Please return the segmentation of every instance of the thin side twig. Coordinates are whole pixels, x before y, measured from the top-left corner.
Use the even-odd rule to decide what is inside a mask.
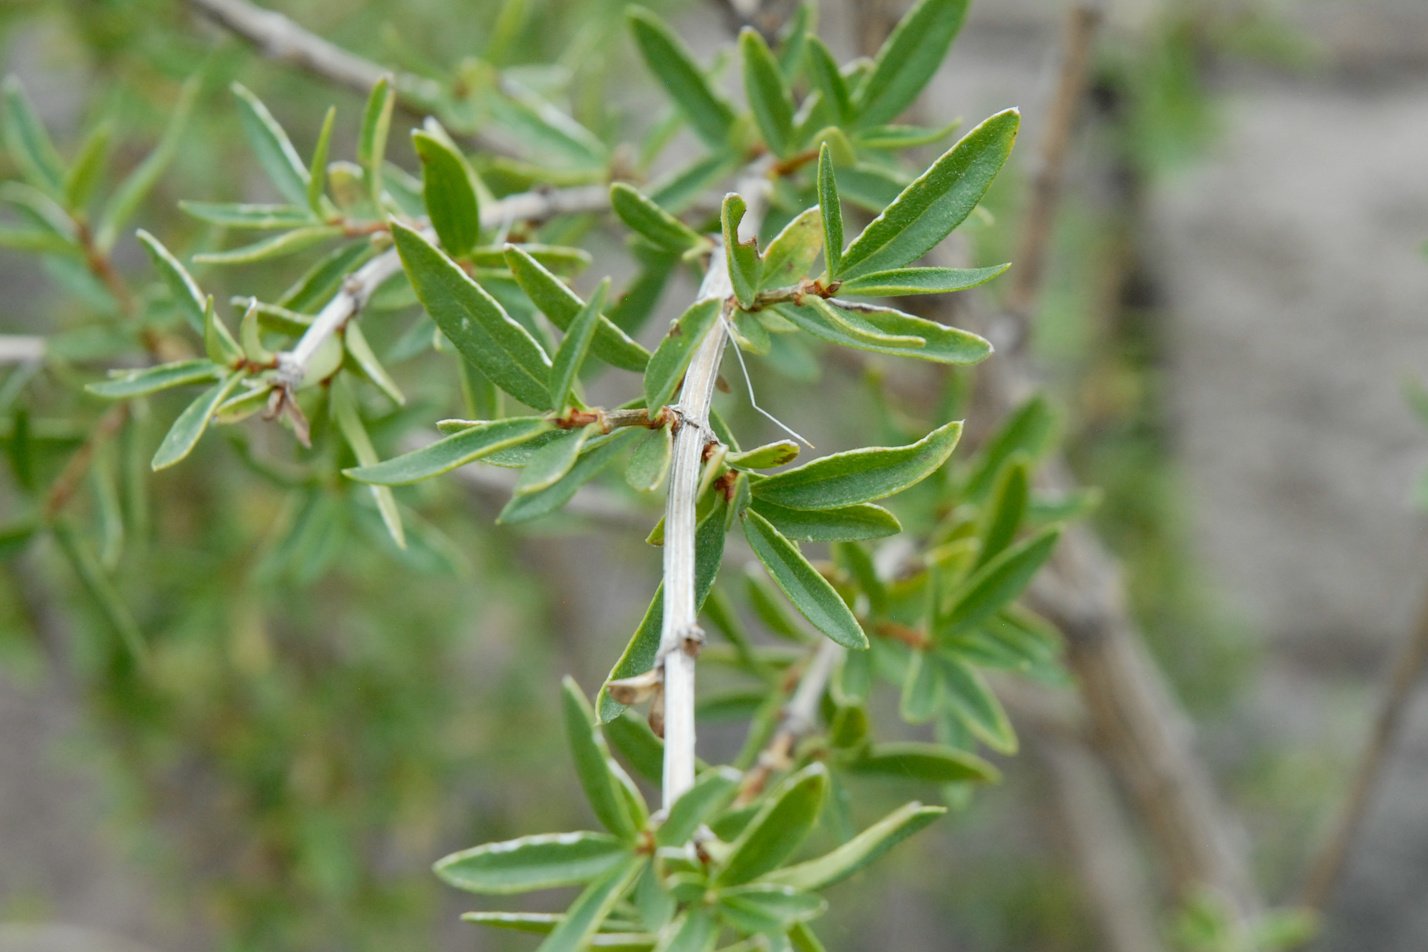
[[[1428,660],[1428,599],[1424,600],[1414,627],[1391,667],[1378,710],[1354,773],[1354,779],[1329,835],[1310,863],[1310,871],[1301,898],[1301,905],[1321,913],[1325,910],[1341,878],[1375,792],[1381,784],[1391,755],[1400,735],[1409,705]]]

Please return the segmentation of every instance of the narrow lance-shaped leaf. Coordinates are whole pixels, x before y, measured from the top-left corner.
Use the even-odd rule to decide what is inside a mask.
[[[504,449],[521,444],[553,429],[553,425],[541,417],[523,417],[477,424],[420,449],[376,464],[344,470],[344,474],[357,481],[382,485],[405,485],[441,474]]]
[[[883,123],[895,118],[911,103],[937,70],[964,21],[969,0],[923,0],[901,20],[879,50],[873,65],[856,91],[854,108],[858,125],[866,127]]]
[[[824,236],[823,246],[826,270],[830,279],[839,278],[842,265],[842,257],[844,236],[841,206],[829,145],[825,142],[820,147],[818,170],[818,197]]]
[[[607,873],[630,855],[627,845],[611,835],[590,832],[528,836],[508,841],[486,844],[449,855],[435,864],[434,871],[444,881],[457,888],[480,894],[512,894],[583,883]]]
[[[631,856],[604,876],[591,883],[568,910],[564,919],[538,948],[536,952],[582,952],[590,947],[590,941],[623,895],[643,870],[646,862],[643,857]]]
[[[975,736],[994,750],[1005,755],[1014,754],[1018,747],[1017,737],[1002,705],[982,675],[972,667],[944,654],[927,659],[935,664],[943,681],[947,701],[962,722]]]
[[[780,440],[773,443],[767,444],[745,451],[730,453],[726,458],[727,465],[745,469],[768,469],[783,466],[797,458],[799,454],[799,445],[791,440]]]
[[[50,528],[61,551],[105,620],[118,636],[132,657],[138,660],[145,659],[147,651],[143,634],[123,600],[121,594],[87,544],[65,520],[59,520]]]
[[[818,37],[810,35],[808,43],[808,59],[811,77],[816,88],[821,92],[824,101],[832,110],[833,116],[839,124],[847,123],[852,113],[852,100],[851,93],[835,59],[824,43]]]
[[[709,241],[663,208],[631,186],[624,183],[615,183],[611,188],[611,205],[617,216],[629,227],[646,240],[657,247],[676,253],[683,253],[693,249],[707,246]]]
[[[744,27],[739,38],[743,67],[744,88],[756,122],[770,151],[779,156],[786,156],[792,147],[793,119],[792,97],[772,52],[761,35],[751,27]]]
[[[883,349],[918,350],[926,346],[925,338],[915,334],[890,334],[863,317],[866,312],[861,309],[846,308],[819,297],[806,298],[805,308],[817,312],[823,321],[862,346],[867,345]]]
[[[635,433],[633,429],[620,429],[610,434],[593,438],[588,441],[588,447],[569,469],[554,482],[541,488],[513,496],[498,516],[498,523],[509,524],[527,521],[549,514],[563,507],[583,484],[596,476],[622,453]]]
[[[504,251],[506,262],[513,276],[535,305],[559,328],[568,332],[571,324],[584,306],[580,298],[522,247],[506,245]],[[642,373],[649,360],[649,353],[608,318],[602,315],[598,318],[595,336],[590,346],[590,353],[615,367]]]
[[[336,111],[335,107],[329,107],[323,121],[308,172],[307,206],[314,215],[324,215],[326,202],[325,196],[327,168],[331,137],[335,121]]]
[[[72,210],[81,211],[87,206],[102,175],[104,161],[107,157],[113,129],[112,123],[104,121],[96,125],[85,138],[64,175],[63,194],[65,205]]]
[[[708,910],[697,907],[691,907],[677,917],[663,935],[653,952],[709,952],[714,948],[719,932],[718,924],[712,914]]]
[[[763,516],[789,540],[801,542],[834,542],[868,540],[894,535],[901,530],[901,524],[891,512],[879,506],[866,504],[820,510],[792,509],[762,500],[754,500],[753,509]]]
[[[550,361],[532,335],[506,313],[499,303],[419,233],[398,223],[392,223],[393,234],[405,268],[426,310],[463,356],[509,394],[537,409],[552,408],[548,384]]]
[[[479,204],[470,169],[461,154],[440,137],[424,131],[415,131],[412,136],[413,144],[422,165],[423,200],[433,227],[443,247],[451,254],[458,257],[468,252],[478,242],[480,223]]]
[[[217,315],[213,298],[210,294],[206,299],[203,319],[205,350],[207,357],[216,364],[230,366],[243,359],[244,352],[229,330]]]
[[[595,424],[575,429],[562,431],[534,452],[524,467],[514,489],[515,495],[524,495],[548,488],[567,475],[576,463],[586,443],[597,431]]]
[[[606,746],[595,725],[594,713],[580,689],[568,676],[562,683],[562,708],[567,735],[580,784],[599,822],[615,835],[628,841],[637,834],[639,827],[620,792]]]
[[[242,379],[242,374],[231,374],[192,402],[178,417],[162,441],[151,462],[152,469],[156,471],[173,465],[187,457],[203,434],[217,408],[231,393]]]
[[[121,372],[107,380],[90,384],[84,389],[95,395],[113,399],[137,397],[188,384],[208,382],[222,376],[224,369],[205,359],[190,359],[137,370]]]
[[[1001,776],[996,768],[983,759],[968,752],[938,745],[916,742],[894,742],[875,745],[860,757],[847,763],[844,768],[855,774],[903,780],[917,780],[939,784],[970,781],[979,782],[993,782]]]
[[[698,345],[720,317],[725,302],[712,298],[697,302],[676,319],[652,356],[645,371],[644,388],[647,410],[652,416],[671,399],[691,361]]]
[[[725,922],[741,932],[752,933],[780,932],[799,922],[803,922],[821,916],[827,909],[827,901],[817,895],[777,884],[760,882],[719,891],[718,909]]]
[[[330,390],[330,404],[339,429],[361,466],[375,465],[378,461],[378,455],[362,422],[350,385],[345,380],[337,379]],[[388,533],[399,548],[406,548],[406,537],[395,499],[390,488],[382,485],[370,484],[370,489]]]
[[[395,93],[390,76],[383,75],[375,84],[367,101],[357,149],[358,160],[364,172],[370,198],[376,207],[381,207],[383,161],[395,102]]]
[[[342,227],[327,225],[313,225],[290,231],[247,245],[219,252],[209,252],[195,255],[193,260],[202,264],[238,265],[270,260],[304,251],[327,240],[343,236]]]
[[[1032,537],[1005,550],[973,574],[949,609],[944,623],[939,626],[949,630],[974,625],[999,611],[1020,594],[1035,573],[1047,560],[1059,539],[1061,530],[1059,526],[1051,526]]]
[[[760,284],[762,265],[758,251],[756,238],[751,238],[746,244],[738,239],[739,227],[747,210],[747,204],[740,195],[729,193],[723,201],[721,216],[726,264],[736,299],[743,308],[751,308],[754,304]]]
[[[723,865],[714,875],[714,883],[721,885],[736,885],[748,882],[777,868],[800,844],[818,820],[827,791],[828,779],[826,769],[819,763],[803,769],[789,778],[770,794],[766,804],[733,843]]]
[[[3,83],[4,106],[4,137],[9,153],[29,181],[52,197],[59,198],[63,192],[63,164],[47,132],[35,113],[17,77],[8,76]]]
[[[859,306],[855,309],[839,298],[825,302],[840,310],[832,315],[827,309],[808,306],[775,305],[772,310],[812,336],[827,342],[869,352],[944,364],[961,365],[978,363],[992,352],[990,343],[974,333],[944,325],[889,308]],[[899,340],[916,340],[916,345],[902,345]]]
[[[900,447],[878,447],[853,450],[824,457],[759,481],[753,488],[756,498],[791,508],[802,509],[831,509],[878,500],[902,491],[928,477],[944,464],[957,444],[963,424],[954,421],[943,425],[915,443]]]
[[[764,254],[760,283],[760,288],[774,288],[796,284],[805,277],[821,250],[823,237],[820,208],[814,207],[806,210],[791,220],[769,244]]]
[[[171,111],[169,121],[158,144],[113,191],[112,195],[99,219],[95,242],[100,250],[106,252],[113,248],[124,228],[141,203],[161,177],[180,147],[187,120],[200,89],[200,76],[193,76],[185,82],[177,102]]]
[[[250,91],[240,84],[234,83],[231,89],[240,101],[240,118],[243,129],[265,173],[288,202],[297,206],[305,206],[308,198],[309,172],[288,137],[266,106]]]
[[[656,15],[636,6],[628,15],[637,45],[648,66],[665,88],[671,99],[701,139],[709,146],[718,148],[727,146],[735,115],[727,102],[717,94],[685,45]]]
[[[570,323],[553,359],[549,385],[552,404],[559,411],[567,406],[578,373],[591,346],[610,289],[610,281],[608,277],[600,283],[590,301],[585,304]]]
[[[626,469],[626,480],[631,487],[640,492],[655,492],[666,478],[672,462],[673,435],[669,426],[660,426],[642,435]]]
[[[151,233],[140,229],[135,235],[146,250],[172,296],[181,314],[192,330],[202,333],[205,321],[206,297],[185,267]]]
[[[796,608],[819,630],[844,647],[859,650],[868,648],[867,639],[854,615],[832,585],[811,565],[794,544],[786,538],[756,511],[750,510],[744,514],[744,531],[751,548],[768,570],[774,582]]]
[[[842,282],[839,287],[839,294],[848,296],[883,297],[949,293],[973,288],[996,278],[1010,268],[1010,263],[991,267],[968,269],[940,268],[908,268],[870,273]]]
[[[600,139],[566,113],[514,79],[503,77],[498,94],[487,100],[493,120],[523,147],[533,160],[546,167],[591,171],[602,170],[608,162],[608,151]]]
[[[1007,547],[1012,541],[1026,514],[1030,499],[1030,482],[1029,469],[1024,459],[1018,459],[1008,466],[998,484],[996,493],[982,515],[981,547],[975,567],[980,567]]]
[[[807,862],[783,868],[766,876],[765,881],[787,885],[810,892],[822,890],[853,875],[905,839],[922,829],[947,812],[945,807],[924,805],[914,802],[905,805],[882,819],[830,853]]]
[[[1000,112],[978,125],[913,182],[852,242],[843,256],[838,275],[846,279],[878,271],[899,268],[919,259],[958,226],[977,206],[1006,161],[1016,137],[1020,116],[1016,109]]]
[[[732,768],[721,767],[702,772],[693,786],[683,793],[670,808],[667,815],[655,833],[656,843],[663,847],[684,846],[700,827],[715,813],[727,805],[738,788],[742,775]]]

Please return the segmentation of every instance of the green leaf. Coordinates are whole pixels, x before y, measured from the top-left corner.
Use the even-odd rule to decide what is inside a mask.
[[[637,45],[647,65],[666,90],[675,106],[686,119],[699,137],[710,147],[719,148],[727,145],[735,118],[733,110],[725,100],[717,94],[685,45],[654,13],[635,6],[629,10],[628,16]]]
[[[64,178],[62,161],[43,125],[35,114],[18,78],[12,75],[6,78],[3,85],[4,109],[4,139],[10,154],[23,176],[33,185],[54,198],[62,198]]]
[[[710,331],[722,312],[724,302],[716,298],[697,301],[675,320],[650,359],[644,375],[644,393],[647,410],[653,417],[672,398],[690,364],[698,345]]]
[[[169,121],[158,144],[130,173],[114,190],[98,221],[95,243],[100,250],[106,252],[113,248],[126,224],[161,177],[182,145],[186,123],[200,88],[200,79],[195,76],[186,81],[172,110]]]
[[[378,464],[378,455],[362,422],[356,401],[347,382],[340,378],[335,380],[329,392],[331,410],[343,438],[352,450],[362,468]],[[406,549],[406,539],[400,514],[390,487],[377,484],[369,484],[370,489],[385,527],[398,548]]]
[[[187,457],[203,434],[216,409],[229,395],[243,379],[242,374],[231,374],[194,400],[178,417],[164,438],[151,462],[151,468],[156,471],[172,466]]]
[[[285,232],[251,244],[219,252],[211,252],[195,255],[192,260],[203,264],[226,265],[247,264],[270,260],[304,251],[320,243],[343,235],[343,230],[340,226],[313,225]]]
[[[957,716],[975,736],[997,752],[1008,755],[1014,754],[1018,747],[1017,737],[1003,707],[981,674],[971,667],[955,659],[944,651],[928,661],[937,667],[944,686],[944,696]]]
[[[233,83],[232,90],[239,100],[241,126],[265,173],[288,202],[297,206],[305,206],[307,202],[309,178],[308,170],[286,134],[267,108],[253,93],[239,83]]]
[[[909,334],[888,334],[865,317],[871,310],[842,306],[818,297],[808,297],[801,310],[816,312],[824,323],[836,329],[838,333],[852,340],[857,348],[870,347],[880,350],[913,351],[922,349],[927,343],[921,336]]]
[[[146,645],[143,634],[125,603],[121,594],[91,550],[67,522],[60,520],[51,527],[53,535],[62,553],[107,624],[116,633],[133,659],[142,660],[146,657]]]
[[[725,461],[729,466],[751,470],[777,468],[795,460],[799,454],[799,445],[791,440],[781,440],[748,450],[729,454]]]
[[[798,923],[791,928],[788,933],[789,946],[790,952],[827,952],[826,948],[818,939],[806,923]]]
[[[331,138],[336,115],[336,106],[331,106],[326,112],[308,169],[307,206],[314,215],[323,215],[330,206],[325,197],[327,169]]]
[[[601,718],[607,738],[634,771],[647,780],[657,784],[662,780],[663,742],[653,732],[646,721],[628,711],[609,718]]]
[[[295,312],[313,312],[339,288],[345,278],[373,253],[371,245],[365,241],[339,246],[318,261],[287,290],[277,302],[279,306]]]
[[[520,143],[532,158],[545,166],[594,172],[605,169],[609,157],[607,149],[597,136],[535,92],[509,77],[502,77],[499,93],[488,99],[493,121]]]
[[[582,952],[592,947],[590,940],[624,894],[645,868],[646,861],[644,857],[633,856],[592,883],[575,901],[560,924],[538,948],[536,952]]]
[[[111,371],[111,378],[101,382],[92,383],[86,386],[86,392],[110,399],[130,398],[147,395],[166,389],[196,383],[203,383],[223,377],[224,369],[205,359],[190,359],[130,371]]]
[[[865,149],[878,149],[896,151],[918,148],[940,142],[946,139],[963,124],[960,119],[941,127],[935,128],[913,125],[889,125],[877,126],[856,132],[852,138],[856,146]]]
[[[212,295],[206,299],[203,321],[203,330],[206,356],[217,365],[232,366],[243,359],[244,352],[226,326],[217,316]]]
[[[343,330],[343,339],[346,350],[363,374],[396,404],[401,405],[406,402],[402,393],[371,347],[358,322],[350,321]]]
[[[747,204],[741,196],[731,193],[725,196],[722,206],[721,217],[724,245],[724,254],[734,295],[741,307],[752,308],[756,299],[761,277],[762,264],[758,251],[756,237],[741,243],[738,239],[739,226],[747,210]]]
[[[642,492],[655,492],[666,479],[672,460],[673,435],[670,427],[663,426],[652,429],[641,436],[625,472],[627,483],[636,490]]]
[[[757,883],[720,891],[718,903],[720,914],[726,923],[742,933],[753,934],[785,930],[794,924],[818,917],[827,910],[827,902],[819,896],[783,885],[768,883]]]
[[[972,130],[911,184],[853,241],[844,254],[837,276],[846,279],[889,269],[900,268],[923,256],[960,224],[979,203],[1008,157],[1018,131],[1019,113],[1014,109],[996,114]]]
[[[552,403],[559,411],[567,406],[578,373],[591,346],[610,289],[610,280],[607,276],[600,284],[591,300],[582,307],[580,311],[567,327],[565,336],[557,349],[552,365],[549,385]]]
[[[665,819],[657,829],[654,836],[659,847],[681,847],[687,844],[696,831],[717,812],[727,806],[737,790],[742,777],[738,771],[727,767],[705,770],[696,780],[693,786],[683,793],[670,808]]]
[[[692,906],[673,921],[653,952],[709,952],[714,948],[718,935],[717,922],[708,910]]]
[[[376,207],[381,208],[383,163],[396,96],[390,76],[384,75],[375,83],[367,101],[357,147],[358,161],[364,171],[370,198]]]
[[[755,499],[753,509],[765,518],[786,538],[800,542],[830,542],[866,540],[887,537],[901,531],[902,526],[893,514],[880,506],[864,504],[821,510],[792,509],[763,500]]]
[[[990,504],[984,508],[982,513],[981,548],[974,567],[979,567],[1001,552],[1010,544],[1027,513],[1030,500],[1030,480],[1029,469],[1024,459],[1019,459],[1007,466],[1002,477],[998,482],[996,492]]]
[[[832,111],[833,117],[840,126],[846,124],[852,116],[852,100],[851,93],[834,57],[823,42],[818,37],[810,35],[808,42],[808,58],[814,87],[822,94],[822,98]]]
[[[376,464],[344,470],[345,475],[360,482],[391,486],[409,484],[444,473],[503,449],[524,443],[553,430],[553,425],[541,417],[520,417],[477,424],[422,448]]]
[[[785,885],[809,892],[820,891],[853,875],[880,857],[894,846],[922,829],[947,812],[945,807],[924,805],[913,801],[896,810],[833,851],[810,861],[781,869],[766,876],[763,881]]]
[[[964,493],[972,501],[982,501],[993,488],[1005,464],[1014,454],[1023,453],[1030,461],[1040,458],[1051,444],[1055,428],[1055,416],[1044,396],[1038,395],[1028,400],[1015,410],[978,454],[976,467],[968,478]]]
[[[595,724],[594,713],[583,693],[573,679],[566,677],[562,683],[563,711],[565,727],[580,784],[597,818],[604,827],[622,840],[631,841],[640,830],[640,824],[631,812],[621,792],[606,745]]]
[[[663,616],[663,588],[661,583],[629,643],[607,678],[607,682],[640,675],[652,669],[657,656]],[[722,560],[726,534],[724,505],[716,505],[700,522],[696,530],[695,549],[695,610],[701,609],[712,587]],[[607,688],[602,688],[597,705],[600,720],[607,724],[625,710],[625,706],[610,698]]]
[[[592,832],[535,835],[502,842],[486,844],[449,855],[435,864],[434,871],[443,881],[457,888],[480,894],[511,894],[579,884],[602,876],[626,862],[630,855],[627,845],[611,835]]]
[[[683,253],[710,245],[708,239],[698,233],[634,188],[624,183],[615,183],[611,188],[611,205],[617,216],[636,233],[655,246],[674,253]]]
[[[939,294],[965,290],[988,282],[1006,271],[1011,264],[1005,264],[994,267],[969,269],[937,268],[904,268],[870,273],[842,282],[837,290],[844,295],[870,297],[889,297],[924,294]]]
[[[846,770],[859,775],[931,782],[940,784],[966,781],[993,782],[1001,775],[991,764],[969,752],[920,742],[896,742],[875,745],[860,757],[847,763]]]
[[[548,384],[551,363],[531,333],[509,316],[499,303],[419,233],[398,223],[393,223],[393,233],[402,262],[425,308],[462,356],[508,393],[535,409],[552,409]]]
[[[751,27],[746,27],[741,31],[739,42],[743,64],[743,83],[755,120],[770,151],[777,156],[786,157],[793,146],[793,108],[792,97],[774,55],[761,35]]]
[[[911,655],[904,677],[899,704],[899,713],[903,720],[912,724],[927,723],[938,710],[942,695],[938,666],[923,651],[914,650]]]
[[[948,610],[944,619],[939,620],[939,629],[949,631],[972,626],[994,615],[1019,595],[1037,571],[1049,558],[1060,536],[1061,526],[1051,526],[1025,541],[1006,549],[975,572],[967,581]]]
[[[823,234],[822,214],[817,206],[804,211],[790,221],[770,243],[764,252],[760,288],[773,288],[797,284],[806,276],[822,248]]]
[[[818,171],[818,196],[824,236],[823,245],[826,270],[830,279],[838,279],[842,265],[844,233],[840,199],[829,146],[825,141],[820,148]]]
[[[898,24],[879,50],[872,67],[854,94],[854,108],[859,126],[871,126],[893,120],[911,103],[936,72],[961,27],[966,15],[969,0],[922,0]]]
[[[752,488],[757,499],[790,508],[819,510],[834,509],[877,500],[901,492],[931,475],[944,465],[961,436],[962,423],[954,421],[943,425],[915,443],[899,447],[874,447],[833,454],[761,480]]]
[[[889,308],[859,306],[855,312],[843,301],[837,321],[831,319],[824,309],[777,304],[772,310],[820,340],[869,352],[946,364],[961,365],[977,363],[990,355],[992,348],[986,340],[970,332],[943,325]],[[893,343],[897,339],[915,339],[919,341],[918,346],[903,346]],[[856,333],[847,326],[855,320],[860,328]]]
[[[311,224],[314,218],[307,210],[284,204],[225,203],[191,201],[180,201],[180,209],[199,220],[229,228],[252,230],[286,230]]]
[[[756,511],[750,510],[744,514],[744,533],[755,554],[768,570],[774,582],[798,610],[817,628],[837,643],[852,649],[867,649],[867,639],[855,617],[833,587],[803,556],[795,544],[786,538]]]
[[[520,247],[508,244],[505,248],[505,256],[513,276],[533,302],[557,327],[567,331],[584,306],[583,302],[558,278]],[[603,315],[598,320],[595,335],[589,351],[614,367],[643,373],[650,358],[649,352]]]
[[[579,487],[597,475],[625,449],[625,442],[635,434],[633,430],[623,429],[604,436],[598,436],[588,441],[588,447],[572,467],[553,483],[545,487],[514,496],[498,516],[497,523],[510,524],[531,520],[551,513],[561,508],[572,498]]]
[[[721,886],[739,885],[755,879],[779,867],[800,844],[818,821],[828,786],[827,770],[820,764],[813,764],[795,773],[768,795],[765,805],[732,844],[722,866],[714,875],[713,882]]]
[[[76,211],[82,211],[92,198],[101,176],[108,153],[113,127],[110,122],[104,121],[95,126],[82,143],[64,176],[63,187],[63,198],[67,207]]]
[[[422,165],[423,201],[441,244],[451,255],[459,257],[475,246],[479,238],[480,215],[477,195],[470,170],[461,154],[441,138],[425,131],[414,131],[412,135],[413,145]]]
[[[180,313],[193,331],[202,332],[205,325],[205,315],[207,299],[185,267],[151,233],[140,229],[135,236],[146,250],[168,289]]]
[[[562,430],[533,453],[523,469],[514,489],[515,495],[523,495],[547,489],[568,474],[577,461],[589,438],[598,433],[598,427],[593,424],[576,429]]]

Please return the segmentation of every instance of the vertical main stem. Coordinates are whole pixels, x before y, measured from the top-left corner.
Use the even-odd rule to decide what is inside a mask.
[[[695,781],[695,661],[703,635],[697,623],[695,568],[696,507],[706,444],[713,436],[708,420],[714,387],[727,337],[727,307],[697,346],[681,389],[678,406],[680,425],[674,442],[665,517],[663,613],[658,663],[662,671],[664,715],[663,807],[667,810]],[[741,226],[741,241],[756,234],[762,219],[769,183],[757,168],[741,178],[737,188],[748,204]],[[721,243],[714,249],[697,299],[731,301],[733,294],[725,249]]]

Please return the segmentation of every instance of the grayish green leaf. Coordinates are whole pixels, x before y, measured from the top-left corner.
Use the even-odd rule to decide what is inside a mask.
[[[343,231],[340,226],[313,225],[285,232],[251,244],[219,252],[212,252],[195,255],[193,260],[204,264],[227,265],[247,264],[274,259],[304,251],[320,243],[342,235]]]
[[[566,677],[562,683],[562,707],[565,727],[580,784],[599,822],[613,834],[625,841],[631,841],[640,830],[643,818],[633,817],[620,791],[608,750],[595,722],[594,713],[583,693],[573,679]]]
[[[504,254],[513,276],[535,305],[558,327],[568,332],[571,324],[584,306],[583,302],[558,278],[520,247],[507,244]],[[599,319],[590,352],[613,366],[643,373],[650,358],[649,352],[603,315]]]
[[[582,952],[592,947],[591,939],[617,903],[643,870],[647,861],[642,856],[626,857],[624,862],[590,884],[569,909],[564,919],[538,948],[536,952]]]
[[[925,781],[939,784],[965,781],[990,782],[999,779],[1000,774],[991,764],[971,753],[938,745],[916,742],[895,742],[875,745],[862,756],[846,764],[846,770],[855,774],[893,779]]]
[[[799,454],[799,445],[791,440],[781,440],[745,451],[730,453],[726,458],[726,463],[731,466],[751,470],[777,468],[795,460]]]
[[[924,294],[939,294],[964,290],[984,284],[1005,272],[1011,264],[1005,264],[993,267],[969,269],[937,268],[907,268],[869,273],[842,282],[837,290],[842,295],[872,297],[889,297]]]
[[[423,305],[463,357],[479,369],[498,386],[532,408],[552,409],[548,385],[551,362],[530,332],[511,318],[499,303],[419,233],[395,222],[392,229],[403,264]]]
[[[730,105],[717,94],[685,45],[654,13],[635,6],[628,15],[637,45],[648,66],[666,90],[674,104],[686,118],[699,137],[709,146],[719,148],[727,145],[735,117]]]
[[[662,847],[681,847],[687,844],[696,831],[717,812],[727,806],[737,790],[742,776],[739,772],[726,766],[702,772],[691,788],[681,795],[670,808],[666,817],[656,831],[656,843]]]
[[[503,420],[479,423],[420,449],[373,465],[344,470],[346,475],[357,481],[382,485],[405,485],[441,474],[509,447],[524,443],[553,430],[552,424],[540,417],[518,417]]]
[[[607,276],[600,284],[591,300],[583,306],[566,329],[566,334],[557,349],[552,365],[549,387],[553,406],[560,410],[567,406],[579,371],[591,346],[592,341],[599,326],[599,319],[604,308],[610,286],[610,280]]]
[[[168,289],[179,311],[192,330],[203,332],[207,299],[185,267],[151,233],[140,229],[135,235],[146,250]]]
[[[243,378],[241,374],[231,374],[194,400],[178,417],[164,438],[151,462],[151,468],[156,471],[174,465],[187,457],[203,434],[216,410]]]
[[[296,206],[306,206],[308,195],[309,172],[286,134],[267,108],[252,92],[240,84],[234,83],[231,88],[240,101],[240,118],[243,129],[263,169],[278,190],[288,202]]]
[[[480,894],[510,894],[580,884],[604,875],[630,858],[630,852],[623,842],[611,835],[591,832],[534,835],[502,842],[486,844],[449,855],[435,864],[434,871],[443,881],[457,888]]]
[[[793,108],[792,97],[777,62],[763,37],[751,27],[746,27],[741,31],[739,42],[743,64],[743,84],[756,122],[770,151],[777,156],[786,157],[793,146]]]
[[[111,378],[105,381],[88,384],[85,389],[95,395],[112,399],[129,398],[147,395],[169,388],[219,379],[225,370],[207,359],[189,359],[135,370],[121,371],[111,371]]]
[[[563,430],[534,452],[523,469],[514,489],[515,495],[524,495],[545,489],[553,485],[567,474],[575,464],[589,438],[598,433],[596,425],[592,424],[576,429]]]
[[[383,165],[396,96],[390,76],[383,75],[375,84],[366,103],[357,149],[358,161],[364,173],[370,199],[377,208],[382,208],[381,198],[383,187]]]
[[[764,254],[760,284],[760,288],[774,288],[794,285],[805,278],[822,248],[823,236],[822,214],[818,206],[806,210],[791,220],[769,244]]]
[[[811,565],[794,544],[786,538],[756,511],[750,510],[744,514],[744,531],[751,548],[768,570],[774,582],[796,608],[819,630],[836,642],[851,649],[866,649],[869,643],[857,620],[831,584]]]
[[[186,81],[159,143],[114,190],[98,221],[95,243],[100,250],[106,252],[113,248],[123,228],[158,181],[178,151],[186,123],[200,88],[200,78],[196,76]]]
[[[845,279],[904,266],[920,258],[956,228],[977,206],[1006,161],[1016,137],[1020,116],[1016,109],[1000,112],[977,126],[902,191],[894,201],[850,244],[843,257],[836,276]]]
[[[616,182],[611,188],[611,202],[613,210],[622,221],[644,239],[657,247],[676,253],[682,253],[709,245],[709,240],[695,231],[650,199],[628,184]]]
[[[663,483],[668,474],[672,460],[673,435],[669,426],[661,426],[650,430],[641,436],[626,470],[626,480],[631,487],[640,492],[655,492]]]
[[[1051,526],[1025,541],[1008,548],[977,570],[961,589],[948,611],[945,620],[939,627],[950,630],[972,626],[997,613],[1021,593],[1036,572],[1050,556],[1060,536],[1060,526]]]
[[[762,264],[757,247],[757,238],[752,238],[746,243],[738,241],[739,226],[747,210],[747,204],[741,196],[730,192],[725,198],[722,205],[721,218],[726,263],[735,297],[740,305],[746,309],[752,308],[756,299],[761,277]]]
[[[422,165],[423,200],[432,225],[443,247],[452,255],[460,257],[477,244],[480,228],[480,213],[473,175],[462,155],[441,137],[421,130],[412,133],[413,145]]]
[[[820,764],[813,764],[792,775],[767,796],[765,804],[731,845],[729,853],[712,879],[717,885],[730,886],[746,883],[778,868],[799,845],[818,821],[828,787],[828,771]]]
[[[786,885],[809,892],[820,891],[845,879],[862,869],[893,847],[946,813],[946,808],[913,802],[901,807],[828,854],[806,862],[778,870],[765,877],[763,881]]]
[[[961,27],[966,15],[969,0],[922,0],[898,24],[879,50],[872,68],[859,85],[854,96],[854,107],[859,126],[872,126],[887,122],[897,117],[915,98],[936,72]]]
[[[622,429],[607,435],[596,437],[588,441],[587,448],[571,468],[556,481],[546,487],[514,496],[499,514],[497,521],[506,525],[527,521],[549,514],[564,506],[581,486],[597,475],[624,450],[626,441],[634,435],[634,430]]]
[[[359,464],[359,468],[378,465],[378,455],[362,422],[358,408],[350,387],[344,379],[337,379],[329,390],[330,406],[338,427],[344,439],[352,450]],[[385,485],[368,484],[388,533],[399,548],[406,549],[406,540],[401,518],[391,488]]]
[[[644,375],[644,389],[647,411],[652,415],[669,402],[679,385],[699,344],[718,320],[724,305],[720,299],[705,299],[694,304],[675,320],[650,359]]]
[[[788,539],[801,542],[825,542],[856,541],[888,537],[901,531],[901,525],[893,514],[880,506],[864,504],[821,510],[793,509],[756,498],[752,508],[763,516]]]
[[[825,142],[820,147],[818,170],[818,197],[824,236],[823,246],[826,272],[830,279],[839,279],[842,266],[844,233],[840,198],[829,145]]]

